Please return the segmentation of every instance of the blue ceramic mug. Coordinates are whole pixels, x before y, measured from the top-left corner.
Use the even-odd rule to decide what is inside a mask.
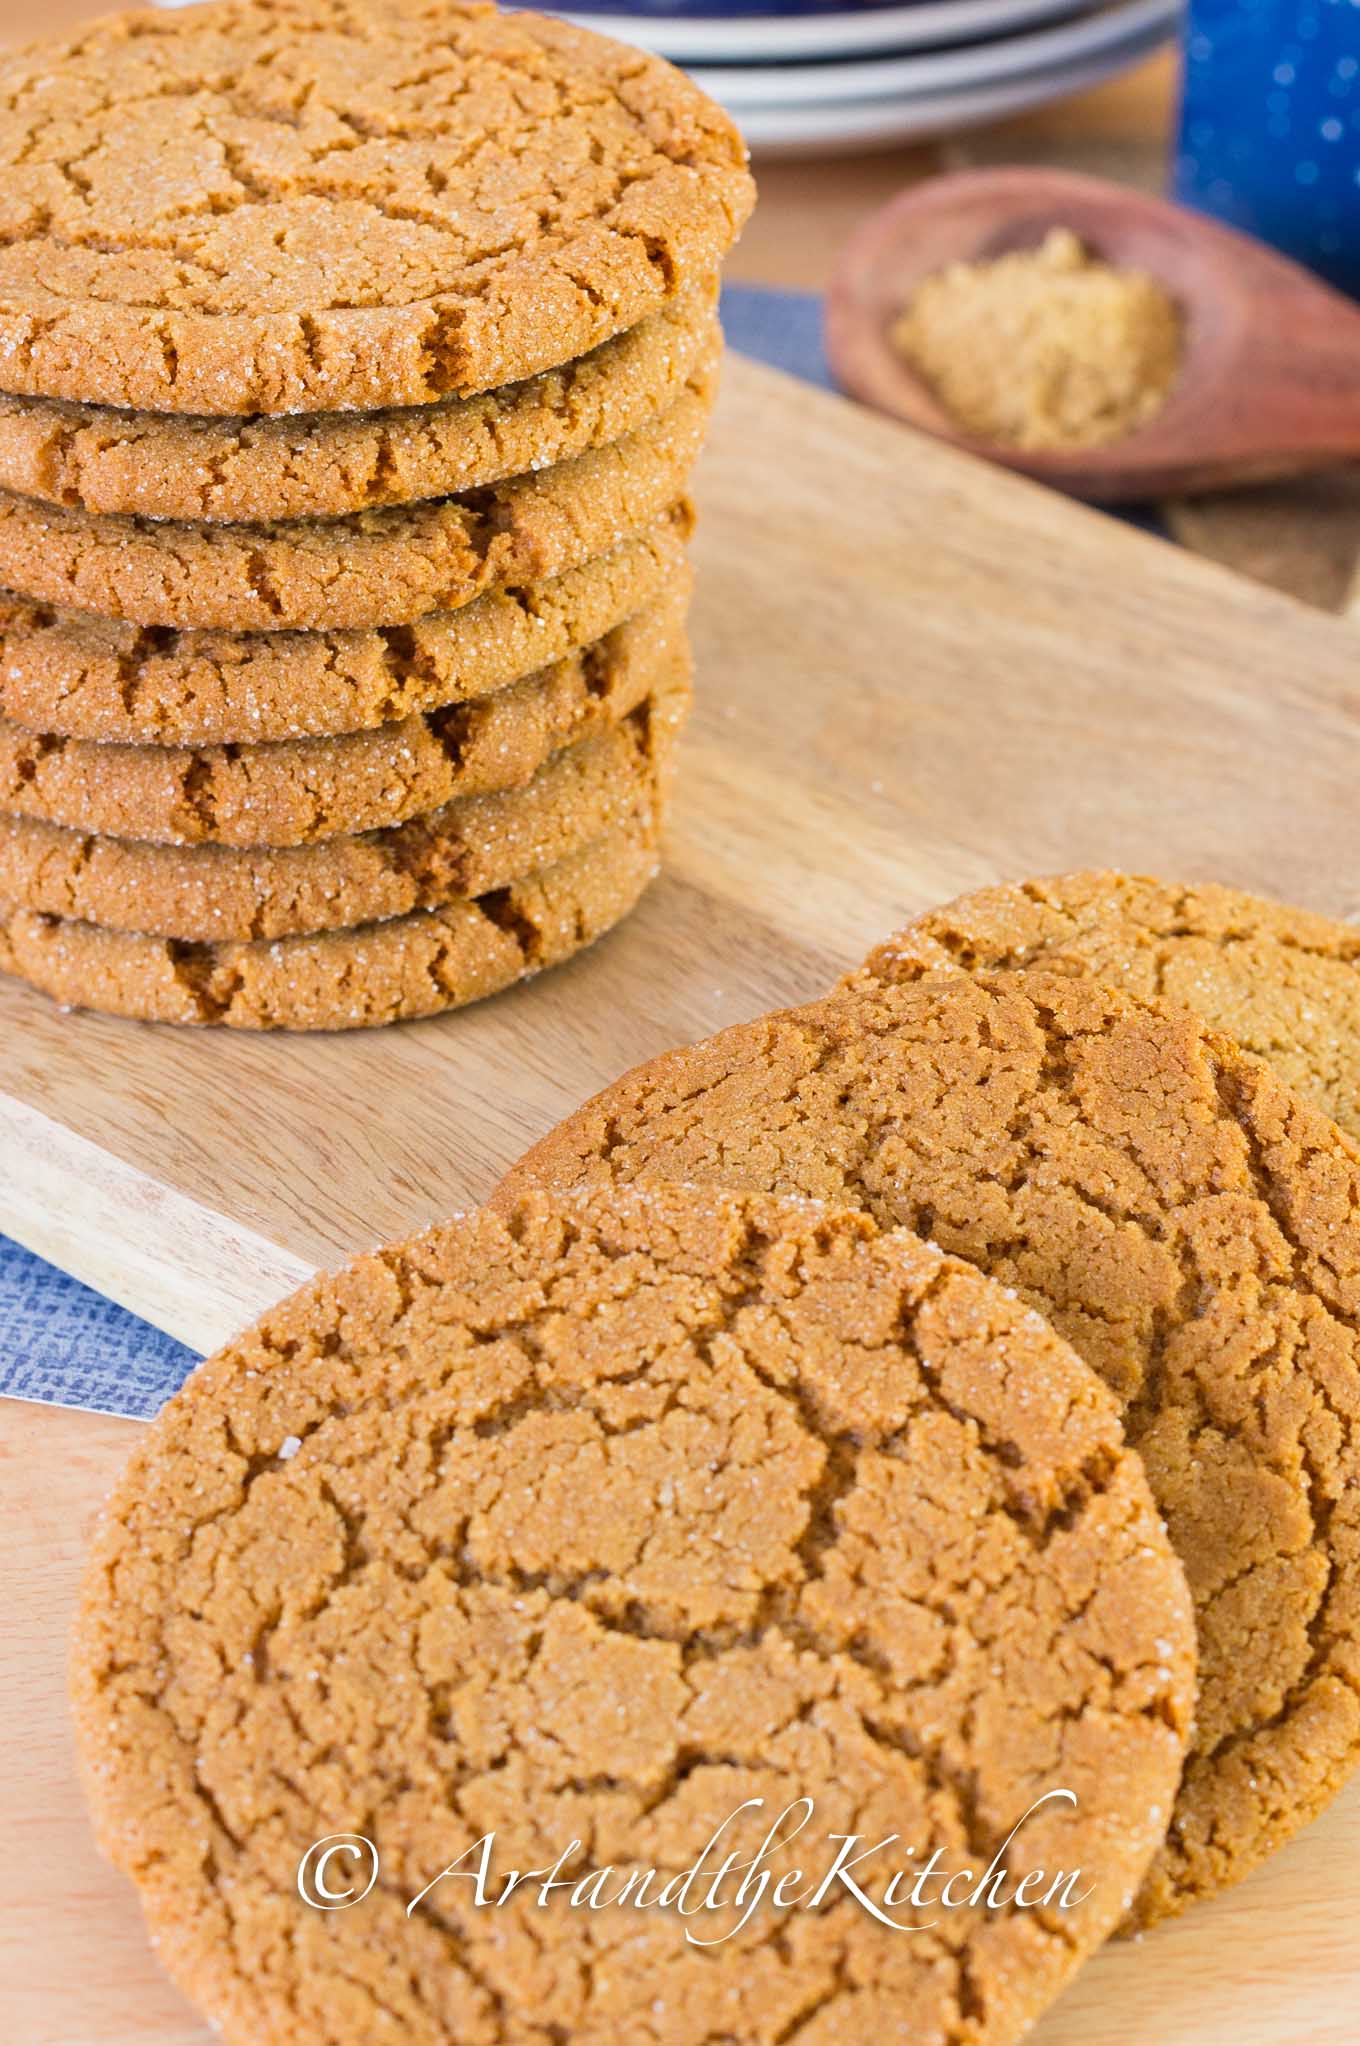
[[[1178,198],[1263,238],[1352,293],[1360,297],[1360,0],[1190,0],[1186,30],[1184,92],[1174,188]]]

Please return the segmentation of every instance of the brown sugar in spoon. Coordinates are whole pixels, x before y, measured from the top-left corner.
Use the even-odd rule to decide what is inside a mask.
[[[851,395],[940,437],[1080,497],[1109,502],[1182,494],[1292,475],[1360,457],[1360,308],[1289,260],[1248,237],[1173,203],[1088,177],[1045,169],[997,168],[940,176],[899,196],[865,222],[847,247],[827,298],[826,343],[833,374]],[[1177,377],[1157,414],[1117,440],[1068,450],[1030,449],[977,438],[959,426],[893,346],[889,329],[923,279],[955,262],[981,262],[1040,244],[1054,227],[1068,228],[1099,258],[1116,268],[1143,271],[1162,284],[1181,309],[1184,351]]]

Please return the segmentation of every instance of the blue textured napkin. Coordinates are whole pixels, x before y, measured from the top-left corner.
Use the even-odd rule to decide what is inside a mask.
[[[181,1382],[195,1360],[190,1350],[0,1235],[0,1395],[136,1417],[150,1417]],[[729,342],[735,349],[813,381],[830,383],[820,336],[820,301],[812,295],[729,287],[723,295],[722,314]]]
[[[0,1235],[0,1395],[138,1417],[149,1417],[181,1382],[195,1360],[190,1350]]]
[[[736,351],[828,388],[833,384],[823,347],[821,298],[817,295],[728,285],[722,294],[721,315],[728,344]]]

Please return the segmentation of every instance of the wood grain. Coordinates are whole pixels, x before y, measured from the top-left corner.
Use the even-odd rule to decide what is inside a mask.
[[[566,971],[466,1014],[371,1035],[290,1040],[187,1034],[59,1013],[17,985],[0,987],[0,1224],[204,1348],[226,1335],[301,1272],[482,1196],[504,1164],[575,1101],[637,1058],[767,1006],[813,994],[907,911],[995,877],[1105,860],[1270,889],[1343,915],[1359,907],[1352,845],[1360,678],[1347,626],[774,374],[733,362],[703,474],[697,629],[702,706],[687,751],[667,876],[624,929]],[[157,1976],[129,1894],[97,1864],[77,1799],[63,1700],[64,1639],[85,1528],[132,1439],[128,1424],[0,1402],[0,1523],[8,1681],[0,1693],[6,1854],[0,1879],[0,1976],[10,2038],[43,2046],[205,2046],[209,2037]],[[1042,2046],[1212,2046],[1353,2046],[1360,1971],[1351,1925],[1360,1878],[1360,1789],[1245,1886],[1151,1937],[1101,1956],[1037,2035]]]

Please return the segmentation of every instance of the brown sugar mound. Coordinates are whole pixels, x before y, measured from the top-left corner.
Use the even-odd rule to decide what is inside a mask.
[[[1034,966],[1066,973],[1083,973],[1138,995],[1164,998],[1194,1012],[1269,1063],[1293,1089],[1322,1108],[1349,1135],[1360,1140],[1360,928],[1214,884],[1181,884],[1108,871],[1075,873],[980,890],[914,919],[875,950],[844,985],[903,982],[950,970],[986,971]]]
[[[919,284],[891,328],[892,343],[958,425],[977,437],[1031,450],[1087,447],[1118,439],[1143,424],[1161,408],[1176,376],[1182,355],[1182,320],[1175,303],[1163,286],[1146,274],[1112,267],[1092,256],[1069,230],[1054,229],[1038,248],[1014,251],[986,261],[951,265]]]
[[[696,2041],[872,2046],[903,2028],[947,2046],[1012,2046],[1101,1940],[1148,1860],[1176,1783],[1192,1699],[1193,1637],[1185,1586],[1109,1394],[1044,1323],[966,1266],[862,1216],[700,1189],[603,1190],[466,1217],[315,1283],[201,1367],[145,1434],[96,1531],[73,1648],[73,1709],[101,1847],[134,1881],[162,1961],[232,2046],[368,2046],[385,2033],[414,2046]],[[883,1872],[939,1852],[941,1869],[982,1871],[1021,1815],[1059,1785],[1077,1802],[1050,1801],[1025,1825],[1010,1866],[1084,1872],[1078,1904],[898,1912],[925,1925],[904,1938],[835,1884],[819,1907],[698,1912],[538,1904],[536,1887],[481,1909],[468,1882],[434,1880],[469,1845],[493,1833],[492,1897],[510,1868],[596,1870],[678,1875],[749,1798],[730,1840],[751,1853],[793,1799],[814,1800],[807,1834],[771,1857],[778,1875],[831,1861],[830,1835],[899,1836]],[[340,1832],[372,1841],[378,1879],[353,1909],[317,1911],[298,1896],[298,1865],[311,1844]]]
[[[416,405],[499,386],[575,358],[714,274],[754,201],[743,145],[733,123],[691,82],[664,62],[545,17],[447,0],[224,0],[170,14],[134,10],[6,56],[0,66],[0,386],[10,392],[169,412],[238,415]]]
[[[862,989],[741,1026],[626,1075],[546,1138],[511,1175],[506,1187],[665,1178],[791,1193],[866,1208],[878,1221],[906,1226],[973,1262],[1039,1308],[1116,1392],[1197,1601],[1201,1684],[1196,1735],[1166,1842],[1138,1899],[1135,1920],[1146,1924],[1237,1880],[1318,1813],[1360,1760],[1360,1151],[1267,1068],[1191,1014],[1038,968]]]

